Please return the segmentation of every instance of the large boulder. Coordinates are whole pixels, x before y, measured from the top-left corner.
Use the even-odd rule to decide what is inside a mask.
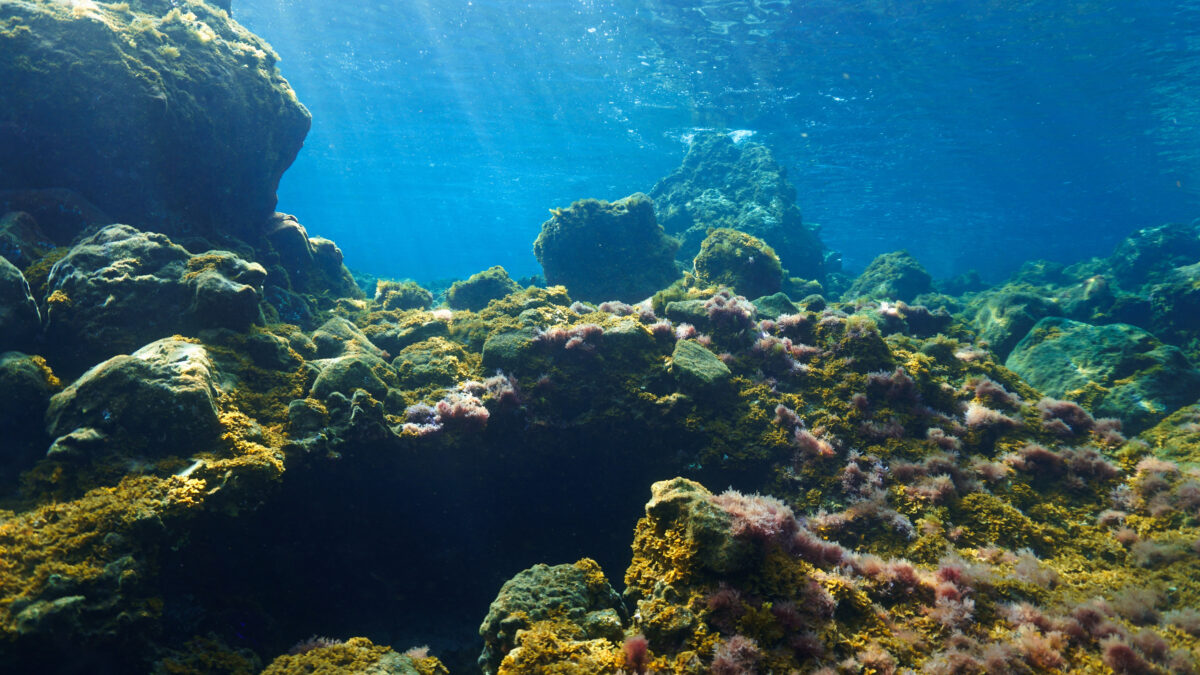
[[[228,13],[203,0],[143,0],[131,3],[63,2],[53,0],[0,3],[0,141],[0,189],[69,188],[83,195],[117,221],[174,233],[256,230],[273,211],[278,180],[298,153],[312,120],[276,67],[278,58],[269,45],[235,22]]]
[[[591,302],[614,300],[637,303],[669,285],[678,275],[674,261],[679,242],[667,236],[655,219],[653,202],[643,194],[636,193],[617,202],[589,199],[575,202],[567,209],[552,209],[552,218],[543,223],[541,232],[534,244],[534,252],[542,266],[548,283],[565,285],[573,298]]]
[[[651,191],[659,222],[667,233],[681,240],[679,258],[690,262],[699,252],[702,242],[712,228],[732,228],[760,238],[773,248],[792,275],[808,279],[821,279],[826,272],[837,271],[836,256],[831,256],[819,238],[817,226],[803,224],[796,200],[796,190],[767,147],[750,141],[735,142],[727,133],[707,132],[695,136],[680,167],[657,183]]]
[[[882,300],[897,300],[912,302],[917,296],[932,290],[932,278],[914,257],[906,251],[899,251],[880,255],[874,259],[843,296],[843,301],[852,301],[863,297]]]
[[[479,629],[485,645],[477,663],[484,674],[495,674],[507,653],[521,645],[521,634],[536,622],[552,619],[569,621],[579,629],[574,638],[580,641],[606,639],[618,643],[623,637],[621,625],[629,619],[620,597],[610,585],[596,562],[585,558],[575,563],[551,566],[539,564],[521,572],[504,584]]]
[[[783,272],[779,259],[772,248],[756,237],[729,228],[719,228],[711,231],[701,244],[701,248],[693,263],[694,275],[703,283],[729,287],[739,294],[751,298],[756,298],[780,292],[783,282]]]
[[[1193,263],[1200,259],[1200,220],[1187,224],[1171,223],[1139,229],[1121,241],[1108,260],[1116,280],[1126,290],[1134,291],[1144,284],[1158,282],[1175,268]]]
[[[1059,317],[1041,319],[1014,349],[1004,364],[1046,395],[1077,401],[1097,416],[1121,419],[1127,431],[1136,433],[1154,424],[1181,407],[1195,402],[1200,396],[1200,375],[1178,348],[1164,344],[1148,332],[1126,323],[1095,326]]]
[[[311,237],[304,226],[292,215],[275,212],[268,220],[264,232],[270,250],[263,252],[262,262],[272,271],[271,285],[280,285],[296,293],[319,296],[362,298],[364,294],[344,264],[342,251],[330,240],[320,237]]]
[[[50,450],[51,456],[64,457],[94,454],[101,447],[111,447],[125,454],[152,456],[178,455],[204,447],[219,438],[220,424],[217,402],[221,375],[203,346],[180,338],[166,338],[147,345],[129,355],[116,356],[90,369],[64,390],[52,397],[46,415],[46,431],[54,441]]]
[[[266,272],[259,264],[248,262],[227,251],[211,251],[193,256],[162,234],[141,232],[127,225],[112,225],[83,240],[52,268],[48,283],[49,296],[44,299],[46,310],[46,335],[50,352],[71,368],[81,368],[118,353],[128,352],[153,340],[179,333],[193,333],[201,329],[219,327],[243,330],[260,317],[259,296]]]
[[[40,314],[29,287],[21,271],[6,259],[0,257],[0,352],[29,346],[36,338],[40,329]]]

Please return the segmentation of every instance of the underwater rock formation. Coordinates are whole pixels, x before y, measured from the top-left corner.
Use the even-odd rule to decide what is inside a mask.
[[[588,641],[620,641],[629,618],[621,598],[611,586],[597,563],[589,559],[583,559],[573,564],[551,566],[540,564],[521,572],[505,583],[492,603],[479,629],[484,641],[484,648],[477,662],[483,674],[530,672],[528,668],[544,657],[534,652],[538,649],[528,632],[539,622],[573,625],[581,629],[570,637],[578,650],[586,650]],[[527,640],[531,643],[523,649],[522,644]]]
[[[1200,397],[1200,374],[1176,347],[1163,344],[1147,331],[1125,324],[1094,326],[1066,319],[1053,317],[1040,320],[1012,351],[1005,364],[1036,388],[1051,396],[1068,398],[1079,402],[1097,416],[1119,418],[1127,429],[1135,433],[1152,425],[1170,413]]]
[[[0,219],[0,256],[19,268],[27,267],[37,260],[41,259],[55,247],[54,243],[42,232],[34,218],[28,213],[21,211],[10,211]]]
[[[615,202],[591,199],[577,201],[566,209],[551,209],[552,217],[543,223],[541,231],[534,244],[534,252],[545,273],[547,283],[565,286],[573,298],[589,302],[613,300],[639,302],[670,283],[679,275],[673,262],[679,242],[667,236],[655,219],[653,204],[645,194],[637,193]]]
[[[129,455],[159,456],[206,448],[215,442],[220,431],[218,405],[220,374],[202,345],[177,338],[166,338],[147,345],[130,354],[113,357],[90,369],[69,386],[52,397],[46,413],[46,430],[55,440],[48,454],[59,459],[82,456],[107,450]]]
[[[862,298],[911,302],[918,296],[932,290],[932,278],[919,262],[906,251],[900,251],[880,255],[874,259],[843,295],[843,300],[849,302]]]
[[[227,251],[210,251],[194,256],[162,234],[140,232],[127,225],[111,225],[82,240],[52,267],[48,280],[48,296],[42,299],[45,306],[45,330],[50,354],[69,369],[86,367],[115,354],[133,351],[148,342],[177,333],[194,334],[198,329],[223,327],[241,331],[260,319],[259,298],[266,272],[260,264],[246,261]]]
[[[837,256],[831,256],[819,238],[818,227],[802,223],[794,187],[767,147],[751,141],[734,142],[726,133],[699,132],[693,139],[680,167],[657,183],[648,195],[653,199],[659,224],[670,234],[681,241],[678,257],[688,263],[699,253],[702,241],[712,228],[731,228],[761,239],[774,249],[790,274],[806,279],[822,279],[826,273],[838,271]]]
[[[39,310],[25,278],[19,269],[6,259],[0,257],[0,352],[30,347],[40,332],[41,319]]]
[[[520,286],[513,280],[502,266],[495,266],[472,275],[466,280],[454,282],[446,293],[446,303],[450,308],[478,311],[486,307],[489,302],[519,290]]]
[[[41,357],[11,351],[0,353],[0,411],[0,438],[4,438],[3,449],[0,453],[0,489],[7,487],[20,471],[27,469],[44,454],[47,446],[43,417],[51,396],[60,384]]]
[[[736,292],[750,298],[757,298],[778,293],[783,286],[783,271],[774,250],[756,237],[729,228],[719,228],[710,231],[703,241],[693,263],[694,274],[699,281],[705,284],[729,287]]]
[[[29,2],[8,2],[0,6],[0,144],[0,189],[72,188],[116,220],[171,233],[255,232],[273,211],[279,178],[296,157],[310,125],[310,116],[276,68],[278,57],[267,44],[232,20],[227,13],[202,0],[125,3],[71,3],[37,0]]]

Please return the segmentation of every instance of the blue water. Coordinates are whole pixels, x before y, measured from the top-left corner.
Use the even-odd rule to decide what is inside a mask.
[[[270,41],[282,57],[281,69],[314,115],[313,132],[281,185],[279,209],[297,214],[310,231],[337,240],[353,269],[422,280],[462,275],[501,263],[516,277],[540,272],[530,248],[549,209],[586,197],[613,199],[648,189],[681,161],[690,129],[709,126],[752,131],[789,168],[806,221],[821,223],[826,244],[843,252],[848,269],[860,269],[878,253],[906,247],[938,277],[976,268],[994,280],[1031,257],[1070,261],[1108,253],[1119,238],[1138,228],[1200,215],[1200,2],[865,0],[706,2],[626,0],[333,2],[328,0],[234,0],[234,17]]]

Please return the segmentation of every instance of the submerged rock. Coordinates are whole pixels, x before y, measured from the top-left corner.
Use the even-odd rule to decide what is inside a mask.
[[[676,345],[671,357],[669,369],[685,389],[699,390],[708,389],[727,382],[731,376],[730,368],[707,348],[694,341],[688,340],[679,340]]]
[[[66,456],[89,449],[110,438],[117,440],[122,452],[139,451],[152,456],[180,454],[211,444],[219,435],[220,425],[217,401],[221,377],[204,346],[178,338],[167,338],[147,345],[129,355],[114,357],[92,368],[61,392],[52,397],[46,415],[46,430],[55,441],[50,450],[51,455]]]
[[[620,597],[607,581],[601,568],[595,561],[585,558],[575,563],[551,566],[539,564],[523,571],[504,583],[478,630],[485,644],[477,663],[484,674],[493,675],[498,672],[526,672],[515,666],[519,663],[536,663],[537,654],[521,653],[523,634],[536,623],[551,619],[568,622],[578,629],[571,640],[579,644],[598,639],[609,647],[623,638],[623,624],[628,622],[628,615]],[[538,648],[531,645],[523,649],[531,653]]]
[[[31,293],[29,286],[20,270],[4,258],[0,258],[0,352],[21,348],[27,348],[34,342],[40,330],[41,320],[39,309]]]
[[[292,215],[275,212],[267,221],[265,236],[270,249],[261,260],[271,271],[273,285],[280,285],[295,293],[317,296],[360,298],[365,295],[344,264],[342,251],[330,240],[320,237],[310,237],[305,227]]]
[[[1051,317],[1040,321],[1017,345],[1004,364],[1046,395],[1078,401],[1098,417],[1112,417],[1122,420],[1126,429],[1135,433],[1152,425],[1180,407],[1195,402],[1200,395],[1200,374],[1176,347],[1164,344],[1144,330],[1127,324],[1093,326],[1068,319]]]
[[[919,262],[906,251],[898,251],[877,256],[843,295],[843,299],[848,302],[861,298],[888,300],[898,300],[912,302],[917,296],[932,290],[932,278]]]
[[[784,266],[794,275],[808,279],[821,279],[827,272],[836,271],[836,266],[826,264],[826,250],[819,238],[817,226],[803,224],[796,200],[796,190],[767,147],[747,140],[737,144],[725,133],[707,132],[695,136],[680,167],[657,183],[651,192],[659,222],[667,233],[680,239],[679,258],[688,262],[699,253],[702,241],[712,228],[732,228],[762,239],[776,251]]]
[[[17,352],[0,352],[0,415],[0,476],[0,483],[6,483],[20,471],[30,467],[44,452],[46,447],[43,420],[51,395],[59,384],[42,358]]]
[[[36,220],[28,213],[21,211],[15,211],[5,214],[0,220],[0,256],[23,270],[55,248],[55,244],[40,228]]]
[[[0,5],[0,129],[0,189],[71,188],[120,221],[175,232],[254,232],[273,211],[279,178],[296,156],[310,125],[310,116],[276,68],[277,56],[268,45],[208,2],[66,3],[49,0],[34,0]]]
[[[697,279],[707,284],[729,287],[739,294],[752,299],[778,293],[783,285],[783,272],[779,259],[774,250],[759,238],[728,228],[713,229],[704,240],[693,264]]]
[[[478,311],[486,307],[490,301],[501,298],[520,289],[519,285],[513,280],[502,266],[494,266],[488,269],[472,275],[468,279],[454,282],[446,293],[446,304],[455,309]]]
[[[590,302],[614,300],[637,303],[670,284],[679,275],[673,261],[679,242],[667,236],[655,219],[653,202],[643,194],[637,193],[615,202],[591,199],[577,201],[567,209],[552,209],[552,218],[543,223],[541,232],[534,244],[534,252],[543,268],[547,283],[565,285],[573,298]]]
[[[53,267],[48,280],[49,295],[46,299],[46,332],[50,352],[72,368],[81,368],[118,353],[129,352],[152,340],[179,333],[192,334],[201,329],[219,327],[241,330],[260,319],[259,295],[266,273],[260,264],[245,261],[229,251],[211,251],[193,256],[162,234],[140,232],[127,225],[111,225],[84,239]]]

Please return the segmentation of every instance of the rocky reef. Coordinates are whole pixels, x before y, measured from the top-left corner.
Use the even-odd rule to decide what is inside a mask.
[[[0,192],[66,187],[84,197],[115,221],[171,234],[252,232],[274,211],[276,190],[280,177],[295,158],[309,129],[310,117],[276,67],[278,57],[269,45],[236,23],[226,11],[203,0],[118,2],[5,2],[0,11],[0,143]]]
[[[236,205],[212,197],[205,217],[147,183],[104,199],[103,182],[0,193],[0,670],[19,672],[286,673],[793,673],[1195,673],[1200,657],[1200,335],[1193,321],[1200,223],[1135,231],[1110,257],[1064,266],[1032,261],[1001,285],[935,282],[908,253],[888,253],[843,285],[814,230],[801,225],[793,189],[764,146],[708,134],[652,193],[612,203],[586,200],[554,213],[537,241],[550,284],[522,286],[498,266],[431,291],[412,281],[379,280],[370,298],[356,284],[337,246],[269,206],[252,180],[234,219],[214,230],[215,214]],[[10,3],[0,16],[4,39],[59,41],[60,23],[110,36],[139,25],[142,47],[237,51],[225,11],[190,0],[173,9],[153,3]],[[291,158],[247,145],[253,160],[229,160],[262,178]],[[265,49],[256,80],[295,113]],[[202,123],[180,147],[211,137]],[[156,228],[153,215],[169,213],[175,226]],[[223,81],[235,102],[244,82]],[[140,201],[141,189],[169,202]]]

